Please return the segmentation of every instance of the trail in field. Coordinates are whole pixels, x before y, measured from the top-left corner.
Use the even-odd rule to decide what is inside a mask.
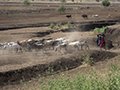
[[[120,49],[109,49],[111,50],[106,50],[108,52],[120,53]],[[100,47],[91,47],[90,50],[96,50],[100,51]],[[105,49],[102,48],[102,51],[105,51]]]

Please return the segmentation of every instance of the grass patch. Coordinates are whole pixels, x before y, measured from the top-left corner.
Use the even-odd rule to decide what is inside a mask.
[[[108,26],[104,27],[104,26],[101,28],[95,28],[93,31],[95,34],[104,32],[104,31],[107,27]]]
[[[120,90],[120,75],[119,71],[120,69],[117,65],[111,64],[111,69],[109,73],[104,73],[104,77],[103,74],[98,74],[94,68],[93,68],[94,70],[93,71],[89,71],[89,75],[85,75],[81,72],[79,72],[79,74],[74,77],[70,78],[72,77],[69,77],[69,76],[67,73],[64,77],[64,73],[63,75],[61,72],[60,77],[61,78],[55,79],[53,75],[51,78],[52,79],[47,80],[43,83],[40,85],[40,89],[43,90]]]

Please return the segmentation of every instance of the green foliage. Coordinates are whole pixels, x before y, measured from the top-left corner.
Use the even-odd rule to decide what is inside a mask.
[[[78,10],[78,7],[74,7],[73,10]]]
[[[61,27],[62,26],[61,22],[56,24],[57,27]]]
[[[114,44],[113,42],[113,46],[118,46],[118,44]]]
[[[96,34],[96,33],[100,33],[104,32],[104,31],[107,27],[108,26],[104,27],[104,26],[101,28],[96,28],[92,31]]]
[[[65,0],[61,0],[62,3],[67,1]]]
[[[28,0],[24,0],[23,4],[26,5],[30,5],[30,2]]]
[[[64,25],[70,27],[72,26],[71,22],[68,22],[68,23]]]
[[[88,5],[87,9],[91,8],[89,7]]]
[[[111,64],[111,65],[110,69],[111,68],[110,72],[106,73],[105,72],[103,73],[97,73],[97,72],[93,67],[93,70],[92,71],[88,71],[88,73],[90,74],[86,75],[81,72],[74,77],[70,78],[68,74],[64,75],[64,73],[61,73],[59,78],[55,79],[57,78],[54,78],[54,76],[51,76],[51,80],[50,77],[47,81],[46,79],[45,81],[40,83],[40,90],[120,90],[120,78],[119,67],[117,65]]]
[[[91,56],[85,52],[81,55],[83,56],[83,62],[88,64],[89,65],[93,65],[94,63],[93,58],[89,57]]]
[[[62,11],[63,13],[66,9],[67,8],[63,5],[62,5],[56,9],[56,11],[61,12]]]
[[[54,26],[55,26],[52,22],[49,27],[50,28],[54,28]]]
[[[99,2],[99,0],[96,0],[96,2]]]
[[[102,3],[102,5],[106,7],[110,5],[110,4],[109,0],[103,0]]]
[[[73,2],[74,2],[74,0],[70,0]]]

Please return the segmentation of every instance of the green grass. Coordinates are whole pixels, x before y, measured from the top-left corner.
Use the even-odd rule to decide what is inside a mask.
[[[101,74],[97,74],[96,70],[92,71],[89,71],[89,75],[85,75],[81,73],[83,72],[81,72],[73,78],[71,78],[66,74],[67,75],[63,77],[63,76],[62,72],[59,79],[55,79],[53,75],[50,80],[46,80],[44,84],[43,82],[40,86],[40,89],[43,90],[120,90],[120,76],[119,69],[117,65],[111,64],[111,69],[109,73],[105,73],[105,76],[104,76]]]
[[[109,72],[97,73],[97,69],[96,71],[95,68],[94,68],[87,73],[89,74],[86,74],[86,75],[81,72],[80,72],[76,75],[74,77],[70,77],[68,74],[68,72],[65,76],[62,72],[60,72],[60,76],[59,78],[55,78],[55,77],[53,74],[50,79],[45,79],[45,77],[41,77],[41,75],[39,79],[40,84],[39,87],[32,87],[32,90],[37,90],[35,89],[40,90],[120,90],[120,75],[119,71],[120,69],[118,65],[116,63],[116,65],[111,63],[110,65],[111,66],[106,69],[110,71]],[[26,83],[24,83],[24,86],[25,90],[28,90],[28,86],[27,88]],[[43,80],[45,81],[42,81]]]
[[[95,28],[93,31],[95,34],[104,32],[104,31],[107,27],[108,26],[104,27],[104,26],[101,28]]]
[[[68,69],[66,67],[66,71],[67,73],[65,74],[62,72],[58,73],[60,74],[59,78],[55,78],[54,74],[50,76],[52,77],[48,79],[44,79],[46,78],[39,75],[37,76],[39,76],[39,80],[40,84],[36,87],[36,86],[29,88],[31,87],[27,87],[27,83],[30,83],[28,82],[30,81],[26,82],[23,76],[23,80],[21,80],[21,81],[24,86],[24,90],[120,90],[120,72],[119,72],[120,70],[119,65],[115,64],[112,64],[112,62],[108,68],[107,67],[108,72],[105,72],[97,73],[98,71],[94,68],[93,68],[86,74],[82,74],[84,73],[80,72],[74,76],[70,77],[68,74]],[[36,81],[36,78],[32,78],[30,82],[34,81],[35,79]],[[52,68],[48,68],[51,69],[52,71]],[[10,88],[10,83],[9,86]]]

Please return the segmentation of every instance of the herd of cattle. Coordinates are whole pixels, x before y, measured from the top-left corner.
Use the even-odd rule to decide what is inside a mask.
[[[25,40],[14,42],[10,42],[0,43],[0,46],[2,50],[2,54],[4,54],[5,49],[7,52],[12,54],[13,50],[15,53],[22,53],[27,51],[31,52],[35,51],[37,53],[38,51],[42,51],[42,53],[48,49],[52,49],[51,48],[56,52],[57,51],[61,52],[62,48],[64,51],[67,51],[67,47],[70,46],[74,48],[78,48],[76,49],[80,50],[80,46],[82,51],[84,45],[86,50],[88,48],[89,50],[89,46],[87,42],[88,41],[72,41],[69,39],[67,39],[64,37],[61,38],[53,39],[41,39],[43,40],[35,39],[31,39]]]
[[[88,18],[88,15],[86,14],[80,15],[84,18]],[[92,15],[93,18],[98,18],[98,14],[94,14],[96,15]],[[66,15],[67,19],[68,18],[72,17],[72,15]]]

